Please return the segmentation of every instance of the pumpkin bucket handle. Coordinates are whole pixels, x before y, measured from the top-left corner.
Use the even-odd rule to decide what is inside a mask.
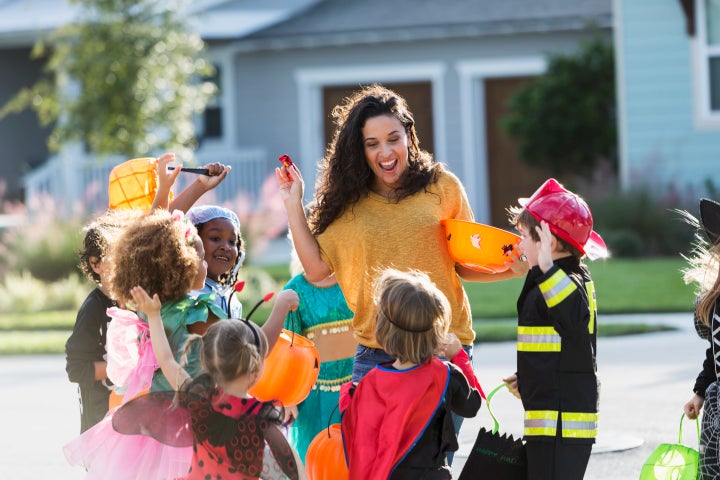
[[[326,429],[327,434],[328,438],[331,438],[330,429],[332,418],[333,415],[338,408],[339,407],[339,403],[335,405],[335,406],[331,412],[328,419],[328,425]]]
[[[301,325],[302,324],[299,311],[295,310],[294,310],[290,312],[291,316],[291,331],[292,335],[291,336],[290,346],[291,348],[294,344],[296,324]]]

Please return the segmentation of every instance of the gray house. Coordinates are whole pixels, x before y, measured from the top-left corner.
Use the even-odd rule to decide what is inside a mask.
[[[327,0],[299,2],[248,1],[192,2],[198,10],[198,25],[208,47],[208,55],[218,67],[221,95],[197,125],[204,138],[197,154],[200,160],[230,158],[238,152],[249,153],[263,177],[273,171],[278,155],[288,153],[300,167],[309,187],[313,186],[316,169],[332,130],[328,114],[332,107],[357,86],[380,81],[406,97],[416,117],[421,145],[462,178],[478,221],[504,226],[504,208],[519,196],[531,193],[547,175],[518,162],[515,145],[501,130],[497,121],[504,111],[506,98],[531,77],[544,71],[548,52],[573,52],[580,42],[598,34],[612,39],[612,0]],[[5,152],[5,144],[32,132],[7,125],[17,118],[0,121],[0,152]],[[259,21],[258,9],[276,3],[275,13]],[[0,79],[0,102],[13,89]],[[30,45],[16,47],[14,62],[22,63],[22,52]],[[0,50],[3,73],[10,53]],[[26,79],[32,78],[31,62],[25,61]],[[41,143],[44,131],[33,132],[34,142]],[[12,163],[0,153],[0,169]],[[241,23],[255,14],[254,24]],[[9,3],[37,3],[27,0]]]

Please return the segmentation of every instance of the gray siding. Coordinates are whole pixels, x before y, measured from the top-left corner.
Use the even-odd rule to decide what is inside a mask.
[[[475,182],[469,176],[473,170],[465,161],[462,106],[473,99],[463,97],[458,66],[464,62],[503,62],[514,59],[531,57],[544,58],[550,52],[567,52],[575,50],[582,39],[589,39],[594,33],[588,31],[482,37],[470,39],[452,39],[431,41],[401,42],[385,44],[237,53],[235,57],[237,108],[237,143],[248,148],[258,144],[266,149],[271,160],[284,153],[296,159],[303,173],[309,196],[313,190],[316,164],[324,152],[324,146],[317,148],[318,138],[322,136],[322,124],[307,111],[299,111],[300,96],[298,75],[302,72],[315,70],[328,73],[327,79],[318,82],[328,85],[393,81],[393,71],[405,67],[419,66],[418,73],[412,80],[430,80],[423,71],[423,65],[439,65],[442,73],[433,93],[441,95],[443,115],[435,124],[435,152],[438,160],[448,164],[467,187]],[[477,215],[489,201],[481,183],[467,192]],[[358,77],[337,81],[344,71],[361,71]],[[315,148],[306,159],[302,145],[315,142]],[[471,136],[484,139],[484,132],[478,127]],[[478,101],[476,115],[482,118],[484,105]],[[315,138],[301,138],[304,126],[306,134]],[[318,98],[313,108],[322,109]],[[608,38],[609,32],[605,31],[601,33]],[[487,220],[479,213],[479,220]],[[486,148],[482,142],[477,148]]]

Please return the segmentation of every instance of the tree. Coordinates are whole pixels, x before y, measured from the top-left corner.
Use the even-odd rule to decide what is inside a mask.
[[[501,120],[503,128],[513,137],[520,140],[520,157],[526,163],[546,169],[554,175],[559,176],[570,171],[587,178],[601,162],[607,161],[615,172],[617,167],[616,112],[614,60],[613,46],[598,38],[583,44],[578,53],[569,55],[557,54],[550,56],[547,72],[531,81],[509,99],[511,113]]]
[[[32,107],[43,126],[54,124],[48,143],[50,150],[57,150],[63,145],[73,141],[81,141],[87,150],[96,154],[122,154],[128,158],[144,156],[153,151],[170,150],[185,158],[195,145],[193,115],[202,111],[215,90],[214,84],[200,80],[212,74],[212,65],[200,55],[205,47],[199,36],[191,30],[182,15],[186,1],[180,0],[69,0],[82,6],[80,18],[75,22],[59,28],[33,47],[32,57],[47,59],[43,75],[34,85],[21,91],[0,109],[0,118]]]

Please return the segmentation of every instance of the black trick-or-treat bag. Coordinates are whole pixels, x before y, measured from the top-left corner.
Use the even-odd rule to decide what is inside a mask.
[[[494,429],[488,430],[483,426],[479,431],[475,442],[460,475],[459,480],[489,479],[500,480],[527,480],[527,463],[525,445],[520,437],[516,439],[511,435],[498,433],[499,423],[490,409],[490,402],[495,393],[507,385],[503,383],[491,391],[488,395],[485,403],[494,423]]]

